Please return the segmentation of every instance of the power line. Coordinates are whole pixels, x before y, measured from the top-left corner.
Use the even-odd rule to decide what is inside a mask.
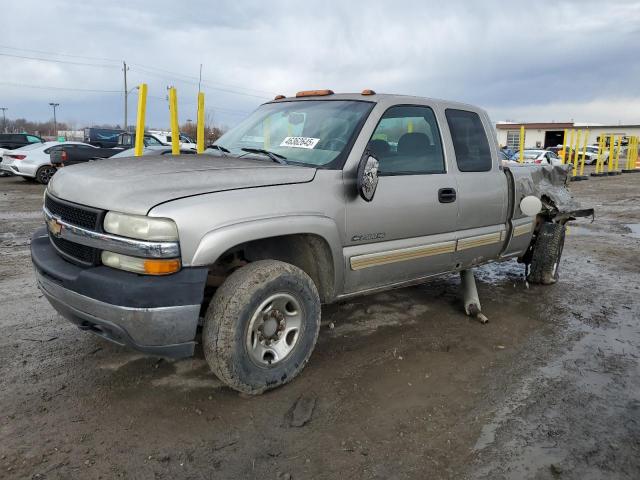
[[[36,85],[20,84],[8,82],[0,82],[0,85],[19,88],[27,88],[47,90],[57,90],[70,91],[83,92],[106,93],[116,93],[120,94],[123,92],[120,90],[113,90],[91,89],[76,88],[60,87],[52,86]]]
[[[74,58],[78,58],[92,60],[106,61],[119,63],[120,60],[102,57],[97,57],[69,54],[37,50],[20,48],[9,46],[4,45],[0,45],[0,48],[5,49],[19,51],[35,53],[49,55],[67,57]]]
[[[32,60],[48,62],[53,63],[58,63],[75,65],[82,66],[89,66],[105,68],[119,68],[119,66],[114,65],[100,64],[81,62],[70,61],[66,60],[50,59],[39,57],[34,57],[19,55],[9,54],[0,52],[0,56]]]
[[[202,85],[209,89],[227,93],[261,99],[268,99],[264,94],[271,96],[276,94],[264,90],[254,89],[244,87],[240,88],[230,85],[217,82],[202,82]],[[197,77],[192,76],[152,66],[140,64],[130,64],[143,72],[164,79],[176,80],[193,85],[197,85],[201,80]],[[120,68],[119,65],[112,65],[101,63],[92,63],[31,56],[5,53],[0,52],[0,56],[53,63],[104,68]],[[103,57],[97,57],[51,52],[40,50],[18,48],[4,45],[0,45],[0,48],[5,49],[35,53],[47,55],[59,56],[120,63],[122,61]],[[257,95],[249,92],[260,93],[264,95]],[[155,72],[161,72],[170,76],[160,74]]]

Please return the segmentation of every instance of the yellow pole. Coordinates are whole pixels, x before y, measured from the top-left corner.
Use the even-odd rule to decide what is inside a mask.
[[[266,149],[270,148],[270,133],[271,135],[270,126],[270,117],[266,117],[264,120],[263,125],[263,140],[264,148]]]
[[[564,129],[562,151],[561,160],[563,164],[566,163],[566,146],[568,138],[568,129]]]
[[[414,131],[414,127],[413,122],[414,121],[410,120],[409,119],[407,127],[407,131],[408,133],[412,133]]]
[[[583,145],[582,156],[580,166],[580,171],[579,175],[582,176],[584,175],[584,171],[586,152],[587,145],[589,134],[588,128],[584,134],[584,140]]]
[[[519,144],[519,163],[524,163],[524,156],[525,134],[525,129],[524,125],[521,125],[520,129]]]
[[[613,135],[609,135],[609,147],[608,166],[607,171],[610,172],[612,171],[612,160],[613,156],[612,151],[614,148],[614,137]]]
[[[136,133],[134,149],[134,156],[142,156],[144,147],[145,118],[146,110],[147,84],[143,83],[139,86],[138,93],[138,107],[137,114]]]
[[[620,153],[622,149],[622,137],[621,135],[617,137],[617,146],[615,158],[614,169],[616,171],[618,171],[619,163],[619,159]]]
[[[566,152],[565,154],[565,163],[571,164],[572,162],[572,157],[573,153],[572,146],[574,142],[575,129],[571,129],[570,135],[570,139],[567,147],[568,147],[569,151],[568,152],[568,157]]]
[[[196,150],[198,154],[203,153],[205,149],[205,140],[204,136],[205,130],[205,97],[204,92],[198,92],[197,128]]]
[[[169,89],[169,105],[170,115],[171,137],[172,155],[180,155],[180,150],[179,125],[178,120],[177,97],[177,92],[174,86]]]
[[[603,161],[604,139],[604,135],[600,135],[598,138],[598,153],[597,157],[595,173],[601,173],[603,169]]]
[[[575,152],[573,160],[573,166],[572,175],[574,178],[577,174],[578,158],[578,152],[582,130],[578,130],[577,133],[575,144],[574,152]]]

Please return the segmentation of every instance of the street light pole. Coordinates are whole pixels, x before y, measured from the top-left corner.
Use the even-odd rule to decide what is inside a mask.
[[[1,109],[3,113],[3,132],[6,133],[7,133],[6,120],[5,111],[9,109],[6,107],[0,107],[0,111]]]
[[[54,125],[54,136],[57,137],[57,126],[56,111],[56,107],[60,106],[59,105],[59,103],[55,103],[51,102],[48,104],[53,107]]]

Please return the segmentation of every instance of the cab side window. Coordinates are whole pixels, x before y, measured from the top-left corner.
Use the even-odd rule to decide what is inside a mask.
[[[453,109],[447,109],[445,113],[453,142],[458,169],[462,172],[482,172],[491,170],[492,166],[492,159],[486,133],[483,127],[482,122],[477,113],[468,111]]]
[[[33,143],[41,143],[41,140],[37,137],[29,135],[26,136],[28,142]]]
[[[368,144],[368,149],[379,161],[379,175],[387,175],[435,174],[445,173],[445,165],[441,138],[437,123],[432,109],[425,106],[416,106],[405,105],[391,107],[385,112],[377,126]]]

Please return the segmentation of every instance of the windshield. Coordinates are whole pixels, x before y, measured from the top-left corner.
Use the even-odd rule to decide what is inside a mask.
[[[372,102],[319,100],[273,103],[263,105],[239,125],[222,136],[215,144],[236,155],[262,155],[245,151],[241,149],[262,149],[282,156],[287,162],[329,168],[340,168],[343,158],[352,139],[373,106]]]

